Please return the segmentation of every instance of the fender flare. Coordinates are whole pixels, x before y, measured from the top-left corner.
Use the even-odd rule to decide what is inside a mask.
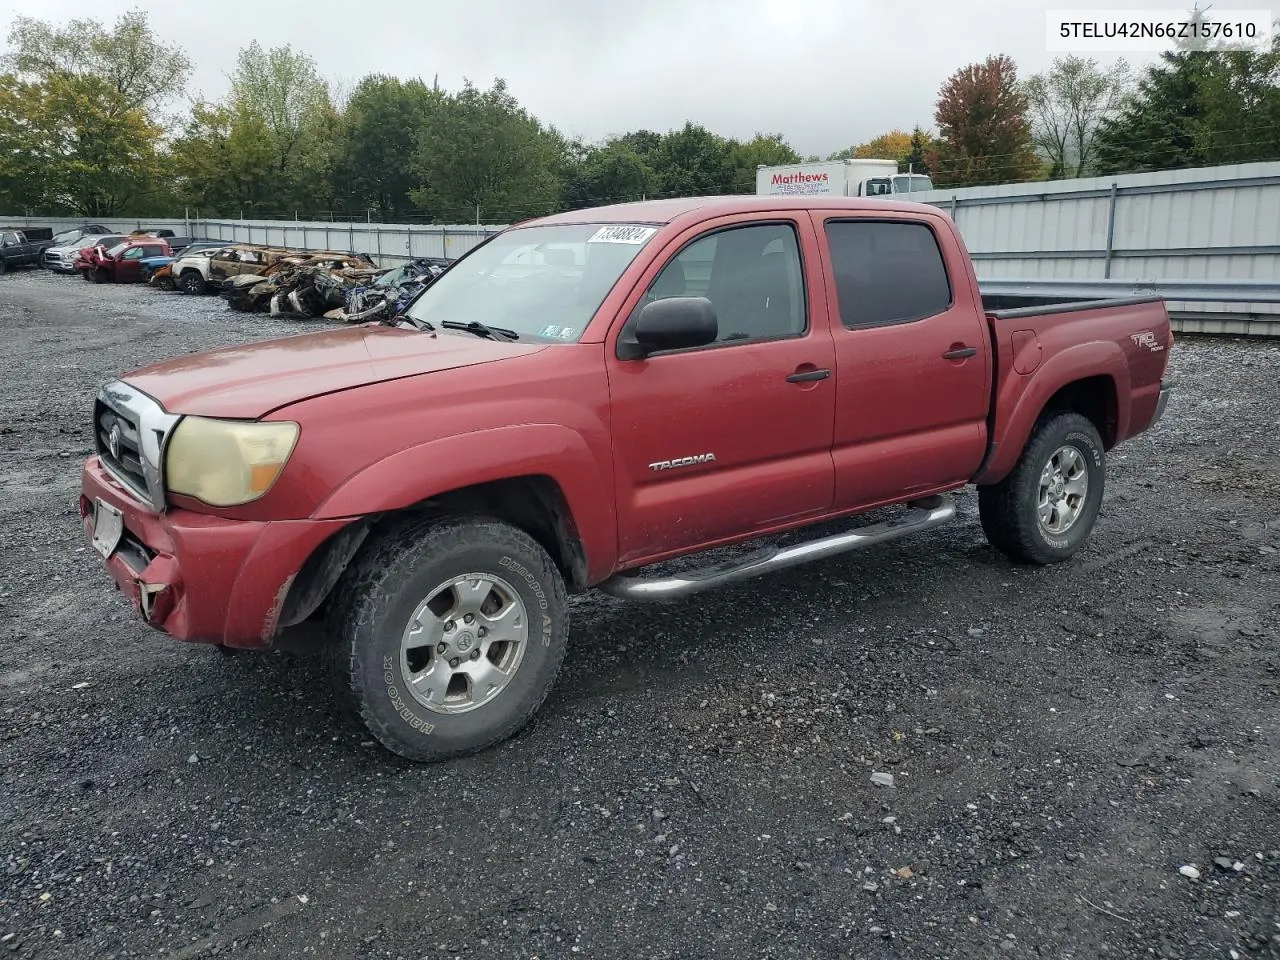
[[[1014,468],[1048,402],[1061,390],[1073,382],[1100,376],[1110,378],[1116,401],[1116,436],[1126,436],[1130,411],[1124,400],[1130,389],[1130,378],[1126,358],[1120,345],[1111,341],[1094,341],[1068,348],[1053,357],[1028,377],[1011,374],[994,400],[997,411],[1012,405],[1012,411],[1002,421],[998,414],[988,457],[973,478],[976,484],[994,484],[1005,478]]]
[[[593,582],[611,573],[617,554],[617,533],[611,461],[603,468],[582,436],[570,428],[555,424],[522,424],[468,432],[412,446],[368,466],[349,477],[312,511],[312,519],[335,519],[398,511],[449,492],[490,482],[542,475],[556,483],[564,498],[574,530],[587,560],[588,578]]]

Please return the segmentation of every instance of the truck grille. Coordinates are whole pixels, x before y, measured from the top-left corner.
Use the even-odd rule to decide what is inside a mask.
[[[144,502],[157,511],[163,510],[165,505],[162,462],[165,443],[179,418],[168,413],[150,397],[120,381],[113,381],[102,388],[94,405],[95,449],[105,469]]]
[[[95,405],[95,418],[97,430],[97,451],[105,467],[144,499],[150,499],[146,475],[143,466],[138,424],[126,414],[122,414],[98,401]]]

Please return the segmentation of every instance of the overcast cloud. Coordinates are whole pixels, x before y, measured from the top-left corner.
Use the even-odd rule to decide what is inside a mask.
[[[145,4],[152,26],[165,40],[181,44],[197,64],[189,90],[214,99],[225,93],[238,48],[255,38],[266,47],[289,43],[313,56],[325,77],[348,84],[371,71],[438,81],[446,88],[457,88],[465,77],[482,87],[501,75],[521,102],[543,121],[590,141],[641,127],[665,132],[691,118],[726,136],[749,137],[758,131],[783,133],[802,154],[827,154],[895,127],[930,126],[938,88],[956,68],[997,52],[1014,57],[1022,77],[1046,68],[1054,56],[1045,49],[1045,10],[1110,7],[1104,1],[1042,4],[1012,0],[666,0],[459,0],[384,0],[361,4],[237,0],[212,5],[199,2]],[[45,0],[22,11],[50,21],[89,16],[107,22],[139,4],[109,0]],[[1176,0],[1125,0],[1124,8],[1169,9],[1184,5]],[[0,26],[5,37],[16,11],[5,3]],[[1214,11],[1258,5],[1217,2]],[[1129,62],[1145,63],[1151,55],[1132,55]]]

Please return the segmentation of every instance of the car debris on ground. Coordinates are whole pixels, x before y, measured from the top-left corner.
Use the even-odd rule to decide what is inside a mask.
[[[244,312],[260,312],[297,319],[321,318],[351,322],[362,322],[397,315],[410,299],[442,273],[451,261],[440,258],[420,258],[395,268],[378,268],[367,255],[297,252],[277,259],[259,273],[245,273],[227,278],[221,285],[221,295],[232,309]]]
[[[347,290],[342,309],[330,311],[324,317],[349,322],[364,322],[372,320],[389,320],[399,315],[413,298],[444,272],[453,260],[442,258],[418,258],[398,267],[388,270],[368,285],[355,286]]]

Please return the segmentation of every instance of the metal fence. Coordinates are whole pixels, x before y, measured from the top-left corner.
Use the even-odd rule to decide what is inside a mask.
[[[910,197],[945,209],[963,234],[982,285],[1016,283],[1023,292],[1042,280],[1046,295],[1058,288],[1051,281],[1274,281],[1280,279],[1280,161],[1128,175],[932,191]],[[167,227],[179,234],[296,247],[337,249],[370,254],[380,263],[392,264],[415,257],[458,257],[503,225],[426,225],[184,218],[98,220],[106,227],[123,230]],[[1237,295],[1220,301],[1170,301],[1175,329],[1192,332],[1244,333],[1280,336],[1280,302],[1242,302]],[[70,227],[86,222],[79,219],[0,217],[0,225]]]
[[[1003,284],[1018,281],[1021,289],[1029,292],[1038,280],[1047,294],[1060,288],[1060,281],[1273,281],[1280,280],[1280,161],[1082,179],[933,191],[911,196],[950,213],[969,247],[980,281]],[[1280,335],[1280,302],[1245,303],[1234,300],[1169,302],[1176,328],[1184,331]]]
[[[428,225],[214,219],[198,218],[54,218],[0,216],[0,226],[25,227],[51,227],[55,232],[92,223],[123,233],[141,229],[172,229],[176,235],[284,246],[293,248],[330,249],[371,254],[377,262],[389,265],[419,257],[456,258],[490,235],[502,229],[502,225]]]

